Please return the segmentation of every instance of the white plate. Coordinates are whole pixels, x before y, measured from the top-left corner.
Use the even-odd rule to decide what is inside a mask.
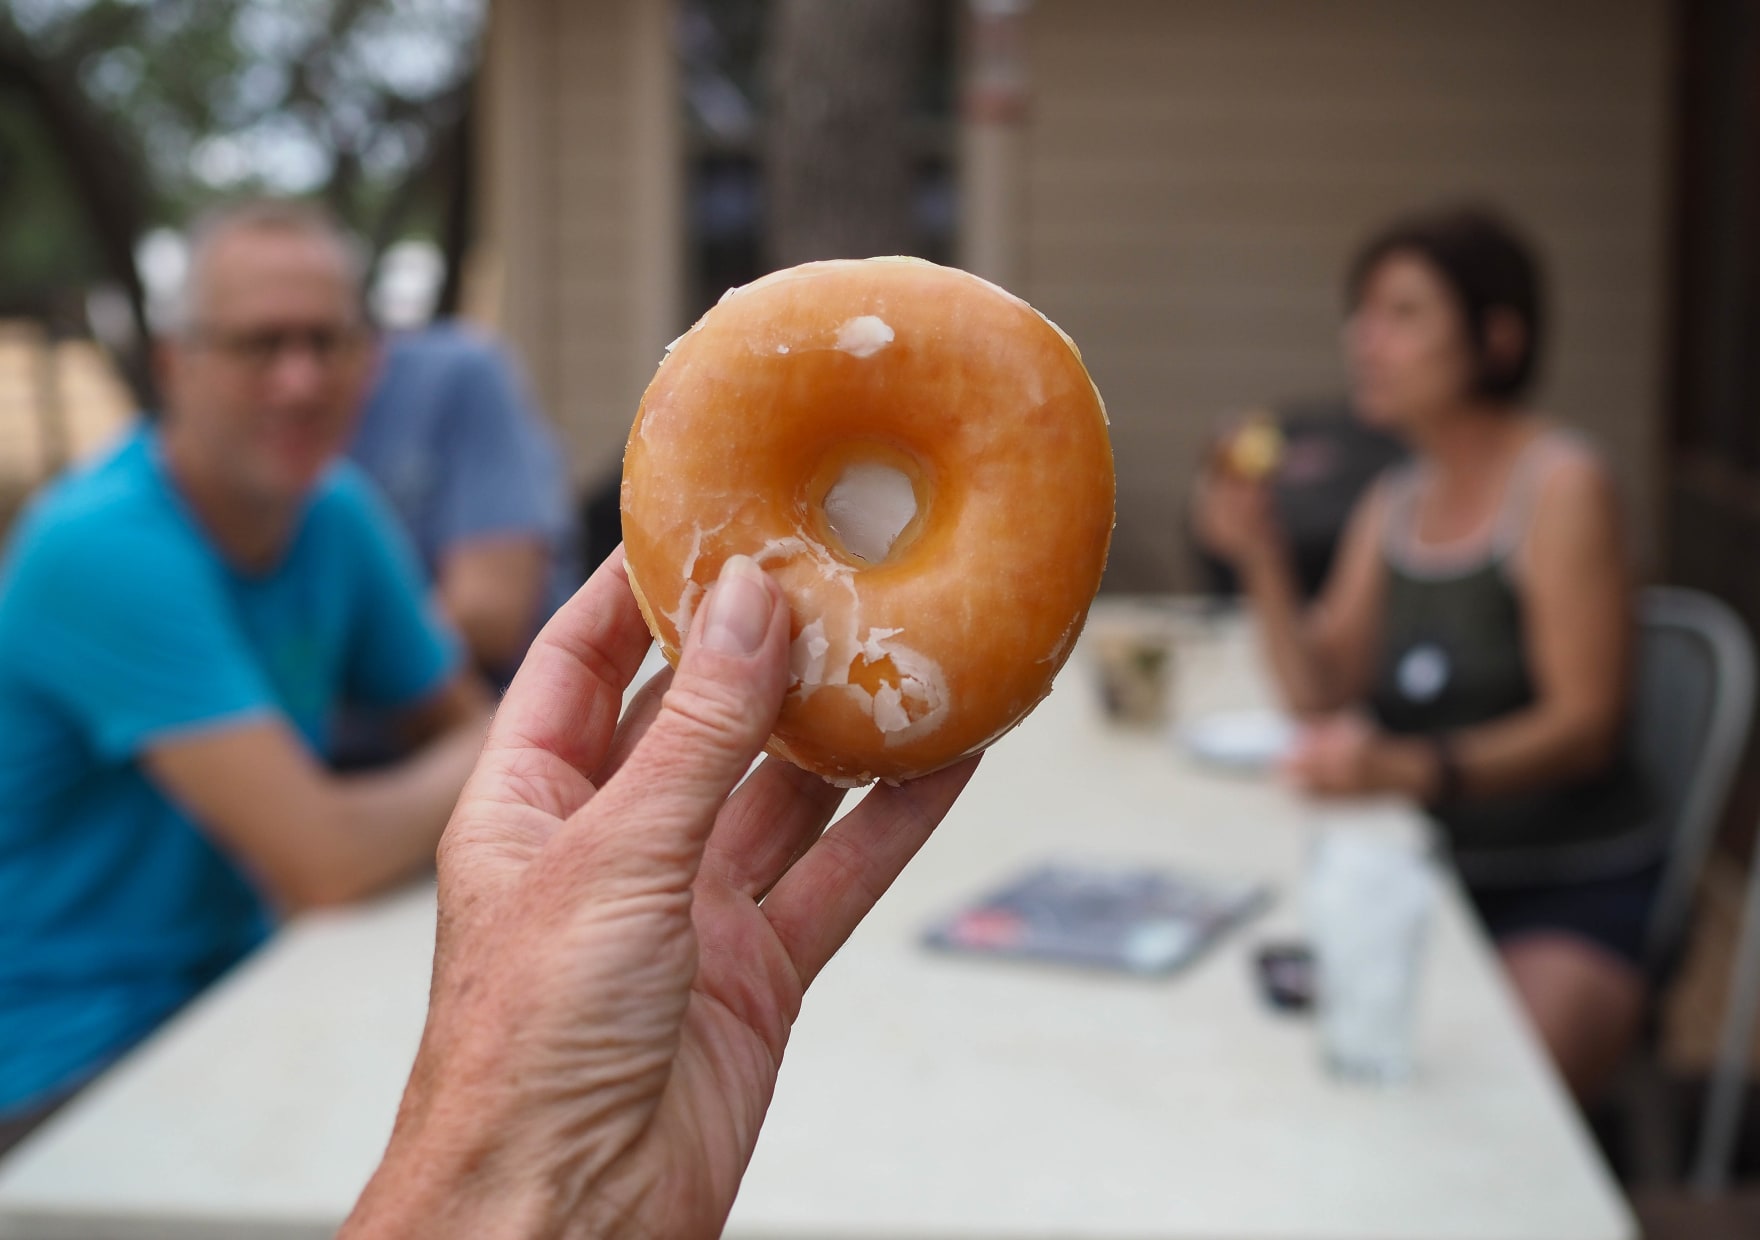
[[[1194,720],[1179,729],[1180,740],[1191,755],[1203,762],[1236,770],[1259,771],[1274,765],[1289,749],[1296,737],[1297,728],[1290,716],[1268,708],[1213,713]]]

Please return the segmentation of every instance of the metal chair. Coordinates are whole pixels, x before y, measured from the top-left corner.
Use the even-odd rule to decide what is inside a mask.
[[[1747,742],[1756,695],[1755,646],[1745,623],[1728,605],[1703,592],[1675,587],[1653,587],[1642,592],[1639,605],[1639,656],[1628,745],[1668,827],[1670,850],[1649,933],[1646,963],[1659,972],[1683,946],[1697,888]]]
[[[1747,627],[1730,607],[1706,593],[1673,587],[1656,587],[1642,593],[1639,610],[1639,656],[1628,745],[1669,828],[1670,848],[1647,941],[1646,962],[1653,976],[1660,976],[1685,946],[1695,895],[1747,742],[1756,696],[1755,649]],[[1700,1192],[1716,1192],[1727,1179],[1745,1083],[1745,1049],[1751,1042],[1756,1003],[1760,1003],[1760,888],[1750,902],[1710,1105],[1700,1139],[1693,1180]],[[1646,1105],[1651,1123],[1673,1129],[1662,1107]],[[1647,1081],[1653,1102],[1661,1097],[1660,1081]]]
[[[1639,648],[1627,748],[1650,788],[1671,844],[1645,950],[1646,973],[1660,981],[1684,948],[1697,889],[1745,743],[1755,696],[1755,657],[1745,625],[1726,605],[1700,592],[1660,586],[1644,592],[1639,601]],[[1681,1128],[1676,1095],[1659,1065],[1660,1004],[1648,1011],[1640,1051],[1629,1060],[1614,1105],[1622,1113],[1626,1157],[1633,1182],[1658,1191],[1677,1182]]]

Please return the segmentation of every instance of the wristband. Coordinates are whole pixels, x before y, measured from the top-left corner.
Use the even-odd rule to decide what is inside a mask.
[[[1436,734],[1429,738],[1436,765],[1437,779],[1430,802],[1432,807],[1456,803],[1462,796],[1462,774],[1452,741],[1446,734]]]

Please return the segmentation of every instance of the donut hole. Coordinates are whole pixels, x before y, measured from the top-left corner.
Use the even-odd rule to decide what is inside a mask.
[[[845,466],[825,494],[822,504],[826,525],[843,550],[857,560],[872,564],[884,561],[917,514],[918,506],[914,484],[905,472],[884,462],[856,461]]]

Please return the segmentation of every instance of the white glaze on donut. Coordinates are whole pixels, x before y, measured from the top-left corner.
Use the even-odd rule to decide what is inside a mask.
[[[861,358],[871,357],[891,343],[896,338],[892,327],[877,315],[862,315],[850,319],[843,323],[839,330],[836,346],[839,350]]]
[[[864,627],[855,571],[803,532],[787,539],[770,541],[754,558],[761,565],[806,560],[826,579],[838,583],[846,597],[842,605],[831,605],[801,629],[790,645],[790,694],[803,701],[826,689],[843,693],[862,714],[871,719],[889,747],[933,733],[948,714],[947,682],[937,662],[899,639],[903,628]],[[880,675],[880,683],[871,690],[851,678],[862,665],[877,666],[890,663],[893,676]],[[695,582],[688,582],[684,591],[689,595]]]

